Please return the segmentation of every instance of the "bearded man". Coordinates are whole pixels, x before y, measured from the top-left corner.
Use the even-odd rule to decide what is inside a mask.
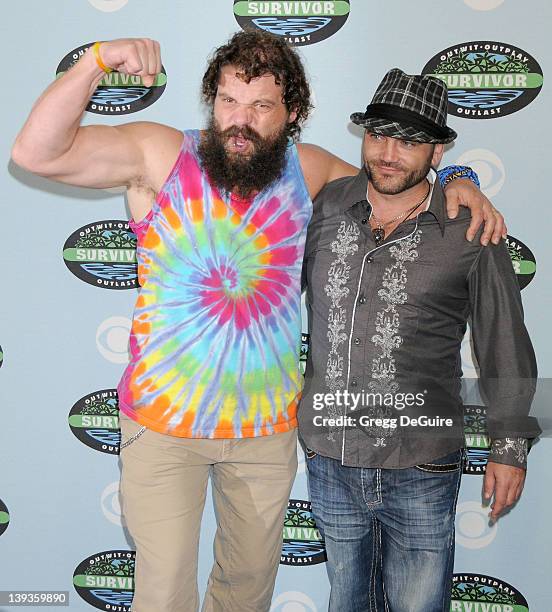
[[[314,518],[325,539],[331,588],[329,612],[365,612],[376,610],[399,612],[444,612],[450,610],[454,549],[455,510],[462,469],[464,440],[460,348],[469,321],[487,407],[487,426],[492,445],[483,486],[484,497],[492,501],[491,520],[495,520],[520,498],[525,478],[528,443],[541,432],[536,419],[529,415],[537,374],[535,355],[524,322],[519,288],[505,242],[485,248],[464,238],[470,215],[463,210],[454,220],[446,218],[444,196],[435,172],[446,145],[458,136],[446,123],[448,96],[443,81],[428,75],[408,75],[396,68],[387,72],[365,112],[351,114],[351,120],[365,129],[362,150],[364,168],[354,177],[345,177],[326,186],[318,196],[308,232],[304,261],[311,345],[306,367],[304,392],[299,413],[299,432],[306,449],[309,490]]]
[[[140,122],[116,126],[79,126],[88,101],[107,70],[139,75],[148,87],[162,68],[158,42],[142,39],[125,39],[94,44],[71,70],[46,90],[34,107],[11,152],[15,161],[30,171],[68,184],[101,188],[126,185],[133,228],[138,238],[137,260],[140,286],[130,337],[131,358],[119,386],[123,511],[136,548],[134,612],[181,612],[198,610],[197,563],[200,524],[210,475],[218,527],[214,547],[215,559],[202,609],[209,611],[263,612],[269,609],[280,554],[282,523],[296,469],[296,408],[303,382],[298,363],[300,340],[300,279],[306,232],[312,209],[312,200],[326,183],[357,172],[356,168],[316,146],[294,144],[311,109],[309,88],[300,59],[281,39],[257,31],[239,33],[214,53],[203,80],[203,96],[212,113],[207,130],[181,131],[164,125]],[[470,200],[474,220],[470,236],[482,220],[482,196],[468,181],[457,181],[447,192],[454,213],[460,198]],[[488,202],[485,239],[498,240],[505,227]]]

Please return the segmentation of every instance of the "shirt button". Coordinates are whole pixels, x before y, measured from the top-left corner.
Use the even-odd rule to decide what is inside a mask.
[[[350,383],[351,388],[352,387],[356,387],[358,384],[356,380],[357,379],[352,379]]]
[[[362,224],[367,224],[368,220],[369,219],[363,218],[361,221]]]
[[[367,263],[371,263],[373,262],[373,258],[371,257],[367,258],[366,261]]]
[[[358,337],[354,339],[354,344],[356,345],[360,345],[361,341]]]
[[[361,304],[365,304],[366,302],[367,301],[365,296],[361,296],[359,299],[359,303]]]

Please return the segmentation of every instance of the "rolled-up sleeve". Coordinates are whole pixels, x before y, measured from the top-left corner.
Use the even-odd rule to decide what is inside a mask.
[[[480,252],[470,271],[468,278],[471,310],[471,327],[475,354],[480,368],[480,386],[487,408],[487,421],[488,433],[492,440],[521,438],[532,439],[538,436],[541,430],[536,419],[529,414],[536,386],[537,366],[534,351],[524,322],[523,311],[519,287],[505,242],[480,248]]]

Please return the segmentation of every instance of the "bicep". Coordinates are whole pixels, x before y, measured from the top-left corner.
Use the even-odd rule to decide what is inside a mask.
[[[144,155],[134,135],[133,124],[122,126],[113,126],[93,125],[79,128],[74,141],[69,151],[46,167],[41,173],[51,179],[77,186],[95,188],[104,188],[122,186],[127,186],[143,171],[144,163]]]
[[[526,370],[527,377],[531,377],[531,369],[534,362],[534,354],[524,321],[524,315],[519,286],[506,245],[502,243],[480,248],[479,256],[468,276],[469,283],[474,349],[482,371],[487,376],[507,376],[515,363],[523,362],[522,369]]]

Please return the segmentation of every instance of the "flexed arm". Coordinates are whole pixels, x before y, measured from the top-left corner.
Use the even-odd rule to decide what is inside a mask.
[[[149,141],[162,139],[165,131],[171,129],[156,124],[132,123],[116,127],[99,125],[81,127],[80,123],[89,100],[105,73],[100,65],[128,74],[141,76],[145,85],[150,86],[161,69],[159,43],[148,39],[122,39],[101,43],[97,49],[98,58],[91,47],[69,71],[49,86],[36,102],[12,149],[12,159],[28,171],[56,180],[74,185],[99,188],[125,185],[130,186],[134,180],[149,183],[146,170],[149,166],[147,156]]]

